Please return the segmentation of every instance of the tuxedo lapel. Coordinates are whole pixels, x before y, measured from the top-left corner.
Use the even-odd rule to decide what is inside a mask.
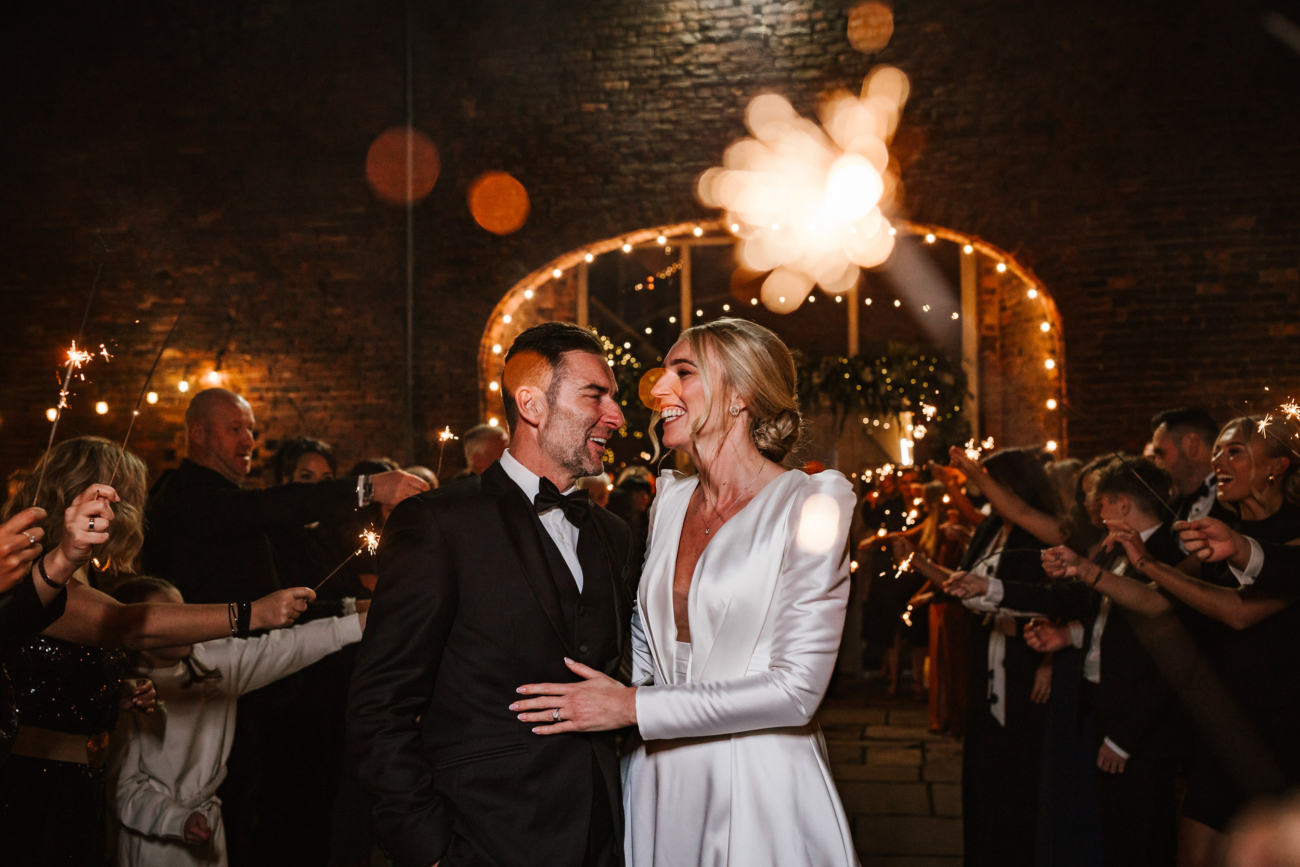
[[[558,587],[549,567],[535,514],[525,496],[500,465],[496,462],[482,474],[481,487],[483,491],[495,497],[508,539],[523,567],[524,575],[538,602],[566,648],[572,654],[571,629],[567,626]]]

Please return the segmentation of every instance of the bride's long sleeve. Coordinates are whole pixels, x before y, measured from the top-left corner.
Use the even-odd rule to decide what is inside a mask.
[[[815,476],[800,490],[788,514],[785,532],[784,554],[772,604],[775,614],[768,671],[723,681],[652,686],[638,688],[636,699],[639,730],[646,740],[710,736],[765,729],[803,726],[811,720],[829,684],[839,649],[849,588],[848,530],[855,504],[851,484],[838,473]],[[821,498],[810,506],[809,500],[815,495],[828,495],[838,507],[838,518],[825,512],[826,501]],[[801,535],[800,520],[807,522]]]
[[[631,685],[637,687],[646,686],[652,684],[654,680],[654,664],[639,610],[639,604],[634,598],[631,623],[632,659],[632,668]]]

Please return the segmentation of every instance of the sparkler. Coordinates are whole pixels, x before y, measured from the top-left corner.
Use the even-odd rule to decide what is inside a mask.
[[[1287,403],[1280,406],[1279,409],[1288,419],[1294,421],[1300,418],[1300,404],[1289,398]]]
[[[1271,414],[1266,413],[1265,417],[1257,423],[1259,433],[1265,433],[1270,424],[1272,423]]]
[[[380,534],[374,530],[368,529],[359,534],[362,544],[319,583],[313,590],[317,590],[342,569],[351,559],[365,551],[372,555],[376,553],[380,539]]]
[[[174,333],[189,303],[190,296],[188,293],[182,306],[161,345],[140,392],[133,410],[122,444],[122,451],[119,455],[108,483],[111,487],[119,468],[136,419],[139,415],[141,402],[144,400],[153,376]],[[104,354],[107,360],[108,354],[105,349]]]
[[[58,426],[63,410],[68,406],[67,399],[71,377],[74,370],[79,370],[93,358],[92,354],[83,349],[78,349],[75,338],[66,354],[67,361],[56,410],[46,450],[41,462],[41,471],[32,505],[38,505],[43,483],[47,461],[45,460],[53,444]],[[109,357],[105,350],[105,358]]]
[[[446,426],[443,431],[439,433],[439,458],[437,468],[435,475],[441,478],[441,468],[445,447],[447,443],[458,439],[458,437],[451,433],[449,426]]]
[[[899,579],[906,572],[910,571],[911,564],[916,553],[912,551],[900,565],[895,575],[895,580]]]

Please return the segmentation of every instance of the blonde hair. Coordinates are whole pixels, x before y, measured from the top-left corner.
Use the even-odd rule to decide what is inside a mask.
[[[110,539],[96,551],[96,557],[119,572],[131,573],[144,540],[143,509],[147,491],[147,468],[140,458],[117,444],[101,437],[85,436],[66,440],[54,446],[32,469],[18,494],[5,504],[0,520],[7,520],[18,512],[33,505],[46,509],[47,517],[40,525],[45,532],[44,550],[52,550],[60,544],[64,533],[64,512],[92,483],[106,483],[117,469],[112,485],[121,497],[121,502],[113,504],[114,518],[110,526]],[[44,480],[40,493],[40,503],[35,501],[43,464]]]
[[[725,317],[689,328],[681,336],[691,346],[705,395],[705,410],[692,422],[691,435],[693,441],[714,412],[715,397],[726,401],[733,391],[744,403],[749,415],[749,436],[760,454],[776,463],[781,463],[798,444],[803,430],[796,394],[796,368],[789,349],[771,330],[748,320]],[[721,418],[726,426],[734,423],[723,406]]]

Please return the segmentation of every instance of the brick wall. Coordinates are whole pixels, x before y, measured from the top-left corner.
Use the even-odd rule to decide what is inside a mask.
[[[894,62],[911,76],[912,95],[897,142],[907,216],[984,236],[1032,266],[1059,304],[1068,355],[1070,442],[1075,455],[1141,443],[1150,413],[1169,404],[1202,401],[1221,417],[1271,388],[1300,394],[1300,231],[1297,91],[1300,59],[1264,32],[1256,3],[1036,4],[1016,0],[899,2],[892,43],[872,58],[847,45],[845,1],[649,0],[638,2],[490,2],[422,7],[416,13],[415,123],[438,144],[443,174],[416,211],[417,459],[429,460],[436,428],[463,429],[478,420],[477,349],[488,314],[506,289],[542,263],[585,242],[646,226],[708,216],[693,199],[694,180],[741,131],[742,108],[756,92],[778,90],[809,114],[820,91],[857,84],[874,62]],[[97,263],[105,270],[86,338],[116,344],[118,356],[77,393],[62,431],[120,436],[148,363],[184,297],[191,303],[155,385],[163,400],[144,414],[133,440],[157,472],[179,448],[180,377],[194,381],[216,362],[252,400],[267,440],[308,432],[334,441],[345,461],[400,450],[403,363],[404,223],[402,210],[377,202],[362,178],[367,146],[385,128],[403,122],[402,4],[252,0],[215,9],[84,4],[81,10],[25,8],[0,66],[7,93],[9,186],[0,203],[0,469],[33,460],[46,438],[59,350],[73,336]],[[469,181],[486,169],[509,170],[529,189],[533,213],[522,231],[501,239],[476,227],[463,204]],[[113,408],[101,418],[90,407],[102,398]]]

